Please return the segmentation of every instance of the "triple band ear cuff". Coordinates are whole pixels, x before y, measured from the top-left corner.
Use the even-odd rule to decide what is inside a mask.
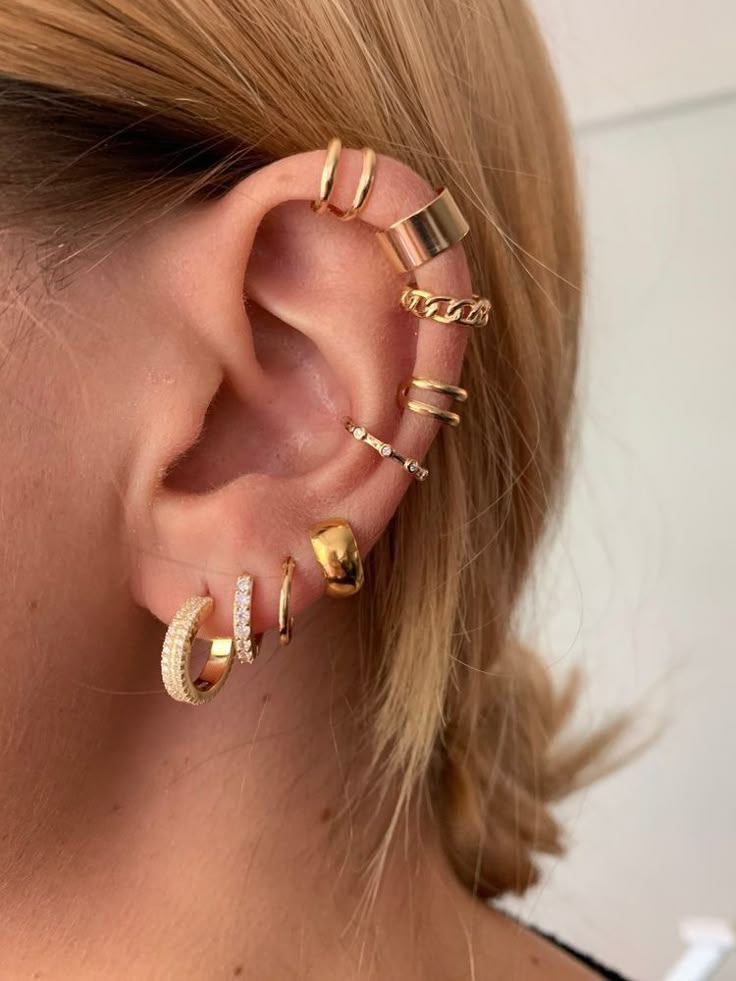
[[[376,154],[371,148],[367,147],[362,148],[363,160],[362,171],[351,207],[342,213],[329,203],[334,186],[342,145],[340,139],[334,138],[328,144],[325,162],[321,176],[319,196],[312,204],[312,208],[315,213],[321,214],[329,209],[339,220],[349,221],[355,218],[366,204],[374,183],[376,164]]]
[[[356,440],[364,442],[385,459],[392,459],[400,464],[415,480],[422,481],[426,480],[429,475],[429,471],[423,467],[418,461],[412,458],[407,458],[394,449],[392,445],[379,439],[370,433],[362,426],[358,425],[347,416],[342,420],[345,428]]]

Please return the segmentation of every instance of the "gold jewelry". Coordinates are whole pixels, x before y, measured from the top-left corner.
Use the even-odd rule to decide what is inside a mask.
[[[349,221],[355,218],[366,204],[374,183],[376,162],[376,153],[370,148],[365,146],[362,150],[363,160],[362,170],[355,196],[351,207],[343,213],[336,213],[340,221]]]
[[[443,324],[454,323],[463,326],[485,327],[488,323],[491,304],[488,299],[474,295],[470,298],[455,299],[449,296],[437,295],[415,287],[407,287],[402,291],[400,302],[401,307],[420,319],[430,319]]]
[[[310,530],[310,540],[317,560],[324,572],[326,595],[333,598],[340,598],[352,596],[360,590],[364,582],[364,575],[362,561],[354,534],[348,522],[339,518],[331,518],[314,525]]]
[[[378,231],[377,236],[389,259],[398,271],[403,273],[414,270],[459,242],[469,233],[469,225],[447,188],[438,190],[436,197],[425,206],[407,217],[396,222],[384,231]]]
[[[189,598],[176,613],[167,631],[163,646],[161,663],[162,679],[168,694],[174,699],[192,704],[202,704],[208,702],[219,692],[228,676],[233,664],[233,641],[229,638],[219,638],[212,641],[209,657],[199,677],[193,681],[190,675],[190,664],[192,645],[201,624],[214,610],[214,601],[211,596]]]
[[[455,412],[441,409],[433,404],[408,398],[409,390],[414,388],[446,395],[458,403],[464,403],[467,399],[467,391],[460,387],[439,382],[429,379],[410,377],[400,384],[397,395],[399,406],[420,415],[430,416],[443,423],[456,428],[460,423],[460,416]]]
[[[325,162],[321,176],[319,197],[312,204],[312,208],[315,213],[320,214],[327,210],[335,179],[337,166],[342,148],[341,141],[337,138],[332,138],[328,144]]]
[[[235,650],[239,661],[243,663],[252,663],[260,652],[260,637],[252,634],[251,607],[254,578],[251,574],[243,572],[237,579],[233,610],[233,622]]]
[[[364,442],[386,459],[393,459],[403,466],[406,471],[418,481],[425,481],[429,475],[429,471],[422,467],[417,460],[405,457],[399,453],[388,443],[382,441],[368,432],[365,428],[356,424],[350,418],[346,417],[342,420],[345,428],[356,440]]]
[[[290,613],[291,587],[296,563],[293,557],[289,556],[282,562],[282,569],[283,577],[279,600],[278,622],[279,640],[282,645],[288,645],[292,639],[293,623],[293,618]]]
[[[351,207],[343,212],[331,205],[329,200],[333,190],[342,147],[341,141],[334,137],[328,144],[325,162],[321,176],[319,197],[311,203],[314,213],[321,214],[330,208],[340,221],[349,221],[354,219],[366,204],[374,183],[376,163],[376,154],[371,148],[367,147],[362,148],[363,162],[361,175]]]

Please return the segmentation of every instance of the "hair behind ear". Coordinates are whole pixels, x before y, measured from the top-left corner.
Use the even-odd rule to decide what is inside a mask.
[[[432,481],[411,489],[370,560],[362,598],[367,642],[380,664],[371,711],[382,781],[400,780],[399,811],[429,785],[454,867],[470,888],[491,894],[527,887],[534,877],[534,853],[562,847],[548,804],[580,783],[584,750],[561,766],[552,746],[569,710],[532,654],[513,645],[511,616],[563,478],[576,363],[581,265],[574,176],[566,127],[551,69],[532,18],[521,0],[467,0],[448,35],[443,0],[341,0],[336,18],[334,0],[233,0],[229,3],[88,3],[21,0],[0,13],[0,70],[4,95],[0,165],[5,201],[23,202],[27,213],[6,207],[5,219],[43,222],[43,230],[61,229],[56,255],[79,248],[79,236],[108,235],[190,197],[221,191],[262,161],[325,145],[331,136],[399,158],[436,185],[448,185],[471,222],[471,258],[475,289],[493,300],[492,323],[471,335],[461,383],[471,394],[459,431],[441,432],[429,455]],[[446,37],[439,57],[427,59],[427,43]],[[606,739],[588,744],[594,756],[606,750]]]

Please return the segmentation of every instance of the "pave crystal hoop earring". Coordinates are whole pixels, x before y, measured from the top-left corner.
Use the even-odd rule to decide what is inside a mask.
[[[385,459],[392,459],[399,463],[415,480],[422,482],[429,476],[429,471],[423,467],[417,460],[405,457],[394,449],[392,445],[379,439],[370,433],[362,426],[358,425],[348,417],[344,417],[342,421],[345,428],[356,440],[363,442],[372,448]]]
[[[411,272],[461,241],[469,233],[469,225],[447,188],[438,191],[437,196],[425,206],[407,217],[396,222],[385,230],[377,232],[377,237],[389,260],[400,273]]]
[[[254,583],[254,578],[251,574],[244,572],[237,578],[233,610],[233,618],[234,640],[236,654],[240,663],[253,663],[260,651],[260,636],[252,634],[251,611],[252,598]]]
[[[466,390],[460,387],[424,378],[410,377],[400,384],[397,395],[399,406],[420,415],[429,416],[444,424],[454,427],[458,427],[462,418],[455,412],[442,409],[430,403],[409,398],[409,393],[412,388],[418,389],[448,396],[457,403],[463,403],[467,401],[468,394]]]
[[[293,618],[290,614],[291,588],[296,564],[292,556],[288,556],[282,564],[283,578],[279,597],[278,628],[280,643],[285,646],[291,642],[293,630]]]
[[[450,296],[433,294],[427,291],[414,287],[406,287],[402,292],[399,303],[403,309],[420,319],[428,319],[443,324],[454,324],[470,327],[484,327],[488,323],[491,305],[488,299],[475,295],[469,298],[456,299]]]
[[[193,681],[190,674],[190,662],[193,643],[200,626],[214,610],[214,600],[210,596],[189,598],[176,613],[167,631],[163,646],[161,663],[162,679],[167,692],[175,700],[197,705],[209,702],[222,688],[232,668],[234,650],[231,638],[219,638],[212,641],[208,660],[199,676]]]

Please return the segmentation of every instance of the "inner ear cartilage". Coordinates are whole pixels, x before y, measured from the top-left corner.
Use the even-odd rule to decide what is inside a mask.
[[[356,440],[366,443],[385,459],[392,459],[399,463],[414,479],[422,482],[426,480],[429,475],[429,471],[423,467],[416,459],[405,457],[394,449],[392,445],[379,439],[367,431],[364,427],[357,424],[348,417],[344,417],[342,421],[345,428]]]

